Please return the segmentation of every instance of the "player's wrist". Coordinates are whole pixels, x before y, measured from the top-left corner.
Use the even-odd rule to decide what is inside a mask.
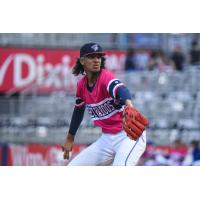
[[[72,141],[73,143],[75,136],[73,134],[69,133],[68,132],[66,140],[67,139],[68,141]]]
[[[133,105],[130,99],[128,99],[125,101],[125,105],[131,107],[133,107]]]

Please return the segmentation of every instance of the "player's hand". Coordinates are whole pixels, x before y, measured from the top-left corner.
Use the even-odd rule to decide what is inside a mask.
[[[143,132],[147,127],[149,124],[149,120],[135,108],[130,106],[125,106],[123,113],[123,122],[122,120],[124,130],[127,134],[127,136],[131,139],[135,140],[135,141],[141,136]]]
[[[62,145],[63,157],[63,158],[68,160],[70,159],[73,146],[74,142],[74,136],[70,134],[68,134],[65,141],[64,145]]]

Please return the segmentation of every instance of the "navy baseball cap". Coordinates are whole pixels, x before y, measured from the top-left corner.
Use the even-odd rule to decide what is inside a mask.
[[[92,54],[101,54],[103,57],[105,54],[105,52],[103,52],[102,48],[99,44],[95,43],[87,43],[83,45],[80,50],[80,57],[82,57]]]

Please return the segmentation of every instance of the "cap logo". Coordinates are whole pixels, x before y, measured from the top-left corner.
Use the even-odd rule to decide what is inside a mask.
[[[95,44],[92,46],[90,47],[95,51],[99,50],[98,49],[98,45],[96,44]]]

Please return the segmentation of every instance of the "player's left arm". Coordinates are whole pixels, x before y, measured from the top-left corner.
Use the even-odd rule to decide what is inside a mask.
[[[147,118],[134,107],[132,102],[131,99],[131,95],[127,87],[122,83],[118,80],[115,80],[110,83],[108,91],[109,91],[109,93],[113,98],[118,100],[121,105],[125,105],[125,107],[123,113],[123,127],[127,134],[131,139],[136,140],[140,137],[143,132],[148,125],[149,123]]]
[[[117,89],[116,94],[116,98],[120,103],[121,105],[125,105],[131,107],[133,107],[133,102],[132,104],[131,96],[130,92],[126,86],[123,85]]]
[[[133,107],[133,104],[131,100],[131,95],[127,87],[118,79],[112,79],[109,83],[107,89],[110,95],[113,99],[117,99],[121,105],[125,105],[128,106]]]
[[[131,100],[131,96],[129,90],[124,86],[122,86],[118,88],[116,97],[118,98],[122,105],[126,105],[125,106],[123,113],[123,119],[122,124],[123,122],[123,127],[127,135],[130,139],[136,140],[141,136],[143,132],[149,124],[149,122],[147,118],[139,111],[134,107]]]

